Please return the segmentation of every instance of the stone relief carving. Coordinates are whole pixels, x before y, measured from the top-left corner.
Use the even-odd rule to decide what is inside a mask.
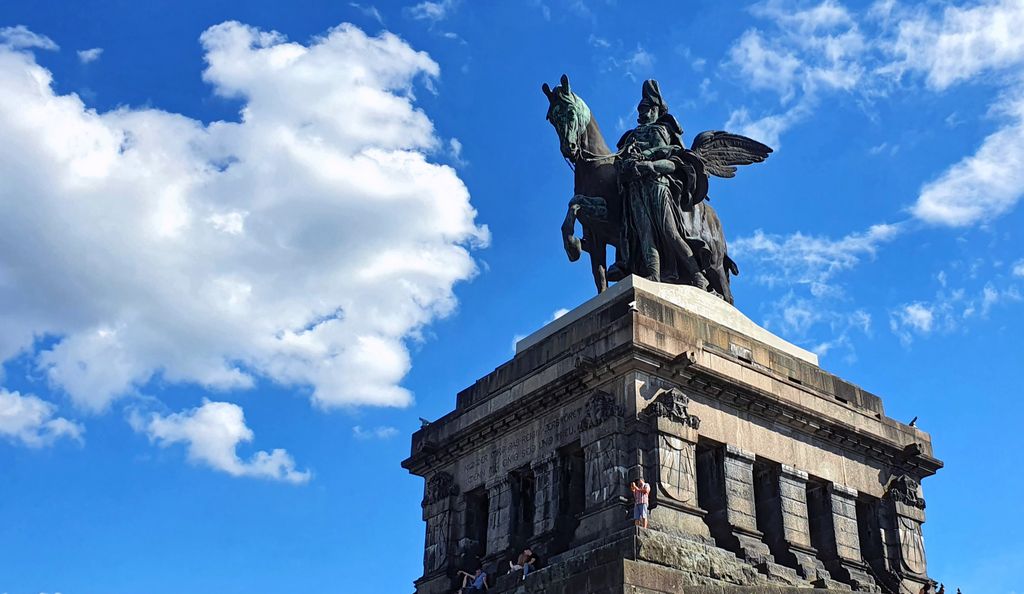
[[[693,445],[670,435],[662,434],[658,437],[659,483],[660,491],[668,497],[681,503],[686,503],[690,501],[696,491],[695,476],[696,478],[695,460]]]
[[[452,475],[446,472],[441,471],[434,474],[428,481],[426,487],[423,505],[430,505],[436,503],[449,496],[458,494],[459,488],[455,483]]]
[[[642,413],[649,418],[663,417],[690,427],[694,429],[699,429],[700,423],[700,418],[687,412],[690,399],[678,388],[673,388],[658,396]]]
[[[926,571],[926,566],[923,539],[920,522],[900,515],[898,521],[901,557],[901,569],[914,574],[923,575]]]
[[[621,417],[624,413],[623,408],[610,393],[596,390],[586,402],[584,415],[579,424],[578,431],[581,432],[598,426],[602,424],[608,419],[616,416]]]
[[[918,482],[908,475],[904,474],[895,477],[891,480],[887,488],[886,494],[891,500],[920,509],[925,509],[925,500],[920,494],[919,486]]]
[[[445,568],[447,564],[448,558],[451,513],[448,509],[432,517],[427,519],[427,539],[424,556],[424,567],[426,575]]]

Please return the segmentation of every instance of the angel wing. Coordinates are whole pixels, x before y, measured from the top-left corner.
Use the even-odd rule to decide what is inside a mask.
[[[764,161],[773,151],[770,147],[747,137],[723,131],[705,131],[695,137],[690,150],[701,158],[705,164],[705,170],[709,174],[725,178],[735,177],[736,165],[745,165]]]

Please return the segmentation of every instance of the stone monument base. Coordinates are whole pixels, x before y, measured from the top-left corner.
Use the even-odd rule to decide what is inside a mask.
[[[448,594],[458,589],[461,573],[485,568],[492,592],[571,594],[785,594],[851,591],[896,594],[916,593],[928,579],[921,528],[926,516],[920,481],[940,468],[926,433],[886,417],[880,398],[820,368],[816,356],[769,333],[722,300],[692,287],[659,284],[630,277],[519,342],[515,357],[456,396],[456,409],[416,432],[405,468],[427,480],[422,505],[427,527],[423,577],[416,581],[416,594]],[[642,477],[651,488],[649,528],[633,527],[631,482]],[[527,546],[540,558],[537,569],[525,578],[508,567]]]

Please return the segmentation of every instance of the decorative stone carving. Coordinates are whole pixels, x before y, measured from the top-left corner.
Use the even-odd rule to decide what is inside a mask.
[[[660,493],[680,503],[688,503],[695,499],[696,487],[696,472],[693,448],[693,444],[677,437],[661,433],[658,437],[659,479],[659,489]]]
[[[459,488],[454,482],[453,476],[446,472],[441,471],[436,473],[428,480],[425,491],[425,495],[422,504],[429,505],[439,502],[446,497],[458,494]]]
[[[451,531],[451,496],[458,494],[459,490],[451,473],[440,471],[433,474],[427,481],[422,506],[424,510],[424,519],[426,523],[426,539],[424,553],[424,575],[430,575],[445,570],[449,561],[449,555]]]
[[[616,402],[615,396],[603,391],[595,391],[586,402],[584,416],[579,423],[578,432],[582,432],[599,426],[611,417],[620,417],[624,414],[622,406]]]
[[[663,417],[690,427],[694,429],[699,429],[700,419],[695,415],[690,414],[688,410],[689,399],[679,388],[672,388],[658,396],[654,401],[644,409],[643,414],[649,418]]]
[[[902,474],[891,479],[886,491],[886,495],[893,501],[924,510],[926,505],[924,499],[920,494],[918,482],[908,475]]]
[[[427,531],[424,556],[424,576],[444,569],[448,562],[451,511],[446,509],[440,513],[427,519]]]
[[[898,516],[898,524],[901,558],[901,570],[917,575],[923,575],[926,571],[926,565],[923,540],[920,523],[913,519],[903,516]]]

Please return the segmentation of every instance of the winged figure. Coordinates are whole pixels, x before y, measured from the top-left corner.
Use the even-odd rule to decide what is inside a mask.
[[[543,85],[550,104],[548,118],[558,133],[563,156],[575,165],[575,191],[562,231],[570,261],[578,258],[581,250],[589,252],[599,293],[610,282],[634,274],[656,281],[692,285],[714,292],[732,304],[729,276],[738,274],[738,267],[728,256],[725,239],[718,216],[708,202],[708,176],[735,177],[736,167],[765,161],[773,149],[755,140],[725,131],[706,131],[697,135],[688,150],[682,142],[683,129],[668,109],[656,80],[644,81],[636,127],[623,135],[614,154],[609,150],[587,105],[570,90],[567,76],[562,75],[562,84],[553,90]],[[604,252],[608,244],[616,247],[615,263],[604,270]],[[583,225],[583,242],[573,236],[576,219]]]

